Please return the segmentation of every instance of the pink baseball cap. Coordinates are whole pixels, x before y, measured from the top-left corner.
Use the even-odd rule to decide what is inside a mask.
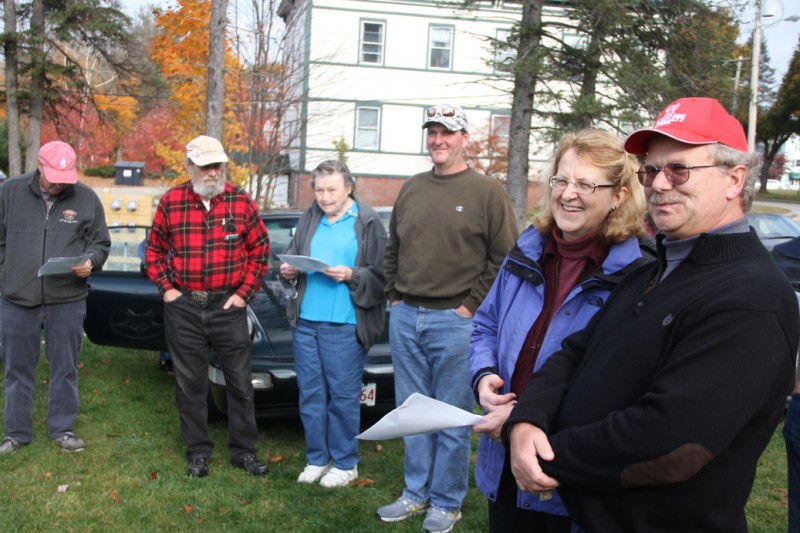
[[[46,180],[51,183],[58,183],[73,184],[77,182],[76,161],[76,154],[70,145],[61,141],[52,141],[42,146],[39,151],[38,162],[44,170]]]
[[[711,98],[691,97],[677,100],[665,108],[659,116],[652,128],[639,129],[630,134],[624,144],[624,149],[630,154],[643,154],[647,152],[650,139],[657,133],[684,143],[698,145],[719,143],[743,152],[747,152],[747,142],[743,127],[737,119],[728,113],[718,101]]]

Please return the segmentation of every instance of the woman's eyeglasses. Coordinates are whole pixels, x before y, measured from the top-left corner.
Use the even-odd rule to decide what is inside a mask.
[[[663,171],[666,178],[674,185],[680,185],[687,182],[690,176],[690,170],[717,167],[721,165],[696,165],[692,166],[677,162],[670,162],[660,167],[655,165],[650,164],[642,165],[637,172],[639,179],[643,186],[647,187],[651,187],[654,180],[659,173]]]
[[[596,188],[612,188],[617,186],[613,184],[596,184],[591,181],[583,179],[579,179],[573,182],[561,176],[554,176],[549,179],[549,184],[552,189],[558,191],[562,191],[566,189],[569,184],[573,185],[577,193],[583,195],[589,195],[595,192]]]

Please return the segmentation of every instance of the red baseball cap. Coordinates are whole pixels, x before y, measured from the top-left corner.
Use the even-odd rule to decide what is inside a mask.
[[[58,183],[73,184],[77,182],[76,161],[76,154],[69,144],[60,141],[52,141],[42,146],[39,151],[38,162],[41,166],[44,172],[46,180],[51,183]]]
[[[630,134],[624,144],[624,149],[630,154],[643,154],[647,152],[650,139],[657,133],[684,143],[698,145],[719,143],[743,152],[747,152],[747,142],[743,127],[737,119],[728,113],[718,101],[711,98],[691,97],[677,100],[665,108],[659,116],[652,128],[639,129]]]

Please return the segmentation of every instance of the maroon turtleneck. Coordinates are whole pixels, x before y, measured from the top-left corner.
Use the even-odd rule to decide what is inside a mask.
[[[522,346],[511,381],[511,391],[520,397],[531,377],[542,341],[554,312],[560,308],[570,291],[580,282],[596,270],[607,256],[609,247],[601,242],[599,238],[600,230],[575,240],[569,241],[564,240],[559,229],[555,228],[545,245],[540,262],[544,277],[544,303]]]

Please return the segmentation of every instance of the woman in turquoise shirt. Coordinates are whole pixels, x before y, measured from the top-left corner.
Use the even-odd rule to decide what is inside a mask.
[[[301,272],[286,262],[280,266],[281,276],[297,283],[297,297],[287,304],[287,313],[293,328],[293,340],[301,419],[305,428],[307,465],[297,478],[300,483],[318,483],[325,487],[345,486],[358,477],[358,444],[355,438],[359,431],[361,382],[366,353],[382,332],[385,316],[383,253],[387,237],[383,223],[374,210],[355,197],[355,182],[345,164],[336,160],[322,162],[313,172],[310,179],[316,200],[303,212],[294,237],[282,253],[310,256],[332,265],[321,272]]]

